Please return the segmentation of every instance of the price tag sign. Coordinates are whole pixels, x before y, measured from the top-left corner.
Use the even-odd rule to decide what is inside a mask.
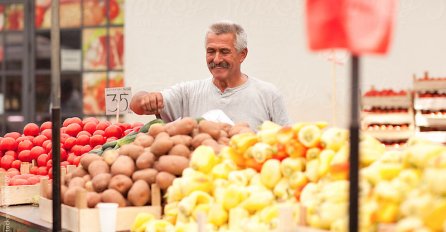
[[[130,113],[131,111],[129,106],[131,98],[132,98],[131,87],[121,87],[117,88],[105,88],[106,111],[106,115],[114,115],[126,113]]]

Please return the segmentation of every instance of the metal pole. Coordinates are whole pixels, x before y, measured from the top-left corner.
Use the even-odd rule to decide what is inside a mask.
[[[349,232],[357,232],[359,227],[358,228],[359,209],[359,202],[358,198],[359,194],[359,156],[360,158],[359,149],[359,88],[360,84],[359,63],[360,61],[358,56],[352,55],[351,60],[351,110],[350,133],[350,154],[349,177],[350,181],[349,196]]]
[[[52,185],[52,203],[53,231],[61,231],[61,196],[60,183],[61,185],[60,176],[60,124],[61,126],[60,91],[60,39],[59,16],[59,0],[53,0],[51,3],[51,72],[51,87],[52,95],[51,108],[52,130],[52,162],[53,160],[52,171],[53,178]]]

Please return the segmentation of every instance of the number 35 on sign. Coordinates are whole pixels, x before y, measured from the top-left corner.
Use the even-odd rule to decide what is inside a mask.
[[[131,91],[131,87],[120,87],[118,88],[105,88],[106,111],[106,115],[114,115],[119,114],[130,113],[131,111],[129,107],[129,104],[132,97]]]

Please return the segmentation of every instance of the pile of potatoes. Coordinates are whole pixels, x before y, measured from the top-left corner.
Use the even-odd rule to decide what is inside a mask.
[[[90,153],[84,154],[80,161],[80,166],[73,172],[66,175],[64,179],[64,183],[61,190],[63,203],[71,206],[75,206],[75,194],[80,189],[85,189],[88,207],[93,208],[100,202],[111,202],[118,203],[119,207],[132,206],[143,206],[151,203],[150,186],[155,183],[163,190],[167,189],[172,183],[175,178],[181,176],[183,170],[189,166],[189,159],[193,150],[201,145],[207,145],[211,147],[218,153],[224,145],[228,145],[230,138],[236,134],[250,131],[248,124],[239,124],[232,126],[228,124],[220,123],[204,120],[198,121],[188,117],[166,124],[152,124],[147,133],[139,133],[133,142],[122,146],[117,150],[107,150],[100,156]]]

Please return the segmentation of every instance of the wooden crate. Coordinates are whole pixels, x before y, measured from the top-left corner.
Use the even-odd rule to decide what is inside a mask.
[[[76,207],[73,207],[62,204],[61,210],[62,212],[62,228],[68,230],[77,232],[88,231],[100,231],[99,209],[95,208],[87,208],[85,194],[77,193],[76,200]],[[132,224],[139,213],[146,212],[155,216],[155,218],[160,218],[162,209],[160,203],[161,199],[160,190],[158,186],[154,184],[151,187],[152,206],[134,207],[121,207],[117,209],[116,226],[116,230],[121,231],[125,231],[130,230]],[[45,188],[42,188],[43,191],[39,201],[39,213],[42,220],[52,223],[52,200],[45,198]],[[47,183],[41,183],[44,185]]]
[[[6,173],[0,173],[0,206],[5,206],[25,204],[30,204],[37,203],[40,192],[40,184],[31,185],[13,186],[8,186],[7,184],[8,182]],[[30,165],[29,163],[22,163],[20,173],[25,174],[29,173]]]

